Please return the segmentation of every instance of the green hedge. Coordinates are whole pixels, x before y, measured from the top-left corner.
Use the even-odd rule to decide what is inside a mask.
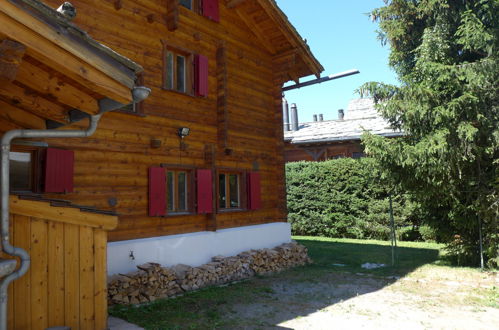
[[[355,159],[344,158],[322,162],[295,162],[286,164],[287,183],[288,217],[294,235],[306,235],[347,238],[389,239],[390,231],[389,202],[388,187],[378,179],[375,161],[369,158]],[[395,224],[398,228],[399,239],[410,240],[417,240],[421,239],[418,229],[418,214],[419,208],[406,195],[400,194],[392,195]]]

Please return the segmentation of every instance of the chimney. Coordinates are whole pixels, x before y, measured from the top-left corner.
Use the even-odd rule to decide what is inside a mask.
[[[344,111],[343,109],[339,109],[338,112],[338,119],[340,120],[344,120]]]
[[[315,113],[313,116],[313,121],[316,122],[317,122],[317,116]]]
[[[323,122],[321,121],[325,120],[323,118],[323,114],[319,114],[319,121]]]
[[[283,116],[284,131],[290,131],[289,112],[289,108],[287,100],[284,98],[282,98]]]
[[[299,126],[298,123],[298,118],[297,107],[295,103],[292,103],[291,106],[291,130],[293,131],[297,131]]]

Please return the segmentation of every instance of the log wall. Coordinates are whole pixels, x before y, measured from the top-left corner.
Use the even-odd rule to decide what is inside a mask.
[[[8,329],[43,329],[54,326],[68,326],[74,329],[107,329],[107,279],[106,264],[107,230],[115,227],[117,223],[116,217],[81,212],[77,209],[50,206],[49,203],[19,200],[15,197],[11,197],[10,235],[12,244],[24,249],[30,254],[31,264],[27,274],[9,285],[8,298]]]
[[[104,115],[95,134],[87,139],[51,139],[46,141],[52,147],[68,148],[75,151],[74,192],[61,197],[85,205],[91,205],[101,209],[111,209],[120,214],[118,229],[109,234],[109,240],[122,240],[208,230],[282,221],[286,221],[281,114],[281,82],[274,71],[272,55],[262,45],[236,12],[226,7],[225,2],[220,1],[220,24],[179,6],[178,30],[168,31],[166,20],[166,1],[141,0],[137,1],[122,1],[119,10],[112,0],[72,1],[79,12],[74,22],[96,39],[144,67],[144,85],[152,88],[151,95],[144,104],[144,116],[121,113],[109,113]],[[172,164],[216,169],[221,168],[249,171],[257,169],[261,175],[262,208],[258,210],[220,213],[213,216],[196,214],[172,217],[151,217],[147,216],[148,200],[148,168],[161,164]],[[163,60],[162,49],[163,43],[207,56],[209,60],[209,93],[207,97],[197,97],[162,89]],[[191,134],[184,139],[185,147],[181,147],[177,133],[178,127],[191,128]],[[161,140],[161,148],[151,148],[151,139]],[[225,83],[220,83],[220,68],[225,69]],[[217,58],[217,52],[222,44],[226,55]],[[220,100],[224,101],[225,111],[217,111]],[[57,8],[59,1],[47,0],[47,4]],[[69,127],[86,127],[83,122]],[[207,158],[207,150],[215,150]],[[225,143],[221,143],[220,136],[225,136]]]
[[[285,143],[285,162],[306,161],[320,161],[342,157],[352,157],[354,152],[363,152],[363,148],[360,141],[343,141],[345,142],[340,142],[328,144],[329,145],[320,144],[301,146],[294,145],[290,143]],[[313,158],[317,155],[317,159]]]

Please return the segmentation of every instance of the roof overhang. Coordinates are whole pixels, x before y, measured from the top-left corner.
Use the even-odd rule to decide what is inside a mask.
[[[318,77],[324,69],[317,59],[315,58],[306,42],[299,34],[279,7],[274,0],[225,0],[226,6],[230,9],[235,10],[248,27],[256,36],[273,57],[280,77],[283,82],[291,80],[298,82],[299,78],[311,75]]]
[[[131,90],[135,85],[136,73],[143,71],[142,67],[94,40],[84,31],[80,29],[70,22],[60,13],[37,0],[0,0],[0,40],[11,40],[25,46],[25,54],[62,76],[67,77],[78,84],[86,87],[97,95],[115,100],[120,103],[127,104],[132,102]],[[98,106],[94,104],[79,110],[92,114],[99,111]]]

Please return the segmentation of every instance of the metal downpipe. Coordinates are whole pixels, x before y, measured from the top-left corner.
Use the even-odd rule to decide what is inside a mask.
[[[92,135],[95,131],[102,114],[100,114],[88,117],[90,122],[87,130],[11,130],[4,134],[1,141],[1,177],[0,181],[1,187],[1,241],[2,251],[6,254],[20,258],[20,267],[0,280],[0,330],[7,330],[7,304],[8,300],[7,293],[8,285],[25,274],[29,268],[30,264],[30,256],[24,249],[12,246],[10,242],[9,231],[9,192],[10,178],[9,155],[12,140],[18,138],[68,138],[87,137]]]

